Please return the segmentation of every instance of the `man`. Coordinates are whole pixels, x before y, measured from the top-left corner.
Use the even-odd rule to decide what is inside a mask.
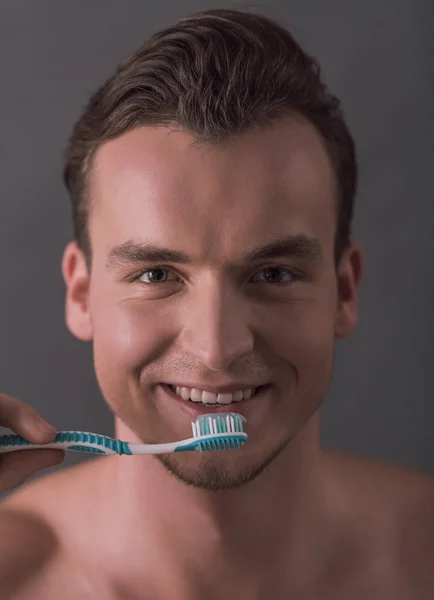
[[[321,82],[318,68],[282,27],[264,17],[241,11],[213,10],[190,17],[148,39],[90,100],[72,134],[66,159],[65,181],[72,198],[75,240],[66,246],[62,266],[66,287],[66,322],[73,336],[93,343],[95,370],[100,388],[115,417],[116,438],[139,443],[159,443],[188,438],[197,408],[189,397],[208,402],[231,402],[227,408],[245,414],[249,443],[235,451],[99,458],[40,479],[17,490],[1,504],[1,598],[198,600],[209,599],[434,599],[434,488],[432,478],[400,467],[320,448],[318,412],[330,384],[335,341],[350,334],[356,326],[364,254],[350,235],[357,173],[353,143],[337,102]],[[21,420],[34,409],[3,395],[3,422],[33,441],[38,439]],[[239,402],[240,391],[254,388],[252,396]],[[17,474],[22,454],[11,459]]]

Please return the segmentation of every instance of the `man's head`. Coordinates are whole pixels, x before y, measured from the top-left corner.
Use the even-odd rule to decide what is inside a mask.
[[[319,69],[284,29],[264,17],[235,11],[215,10],[193,16],[151,37],[90,100],[70,139],[64,178],[72,197],[75,239],[64,252],[63,271],[67,286],[67,320],[70,330],[80,339],[93,340],[96,375],[105,399],[118,418],[143,442],[164,442],[189,436],[190,420],[181,405],[190,401],[172,399],[160,384],[271,384],[266,394],[251,407],[248,419],[249,445],[234,453],[164,455],[159,459],[181,480],[210,489],[236,486],[255,477],[283,450],[321,405],[331,377],[335,338],[347,336],[357,319],[357,291],[362,269],[361,252],[349,238],[356,183],[356,166],[353,143],[335,100],[320,81]],[[285,252],[252,256],[252,250],[286,239]],[[150,245],[183,254],[179,257],[150,254]]]

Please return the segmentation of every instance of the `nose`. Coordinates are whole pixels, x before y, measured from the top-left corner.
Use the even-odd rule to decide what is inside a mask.
[[[248,316],[249,312],[246,308],[245,302],[236,291],[223,284],[215,281],[195,292],[195,300],[190,296],[187,301],[188,307],[183,316],[183,326],[179,341],[184,351],[200,360],[202,364],[212,370],[227,370],[231,364],[245,355],[252,352],[254,343],[254,337],[248,322]]]

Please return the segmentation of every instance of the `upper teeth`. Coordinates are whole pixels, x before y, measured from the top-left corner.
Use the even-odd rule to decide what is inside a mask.
[[[171,386],[177,394],[185,400],[191,400],[194,402],[199,402],[211,404],[229,404],[232,402],[238,402],[244,399],[249,399],[256,390],[258,388],[250,388],[245,390],[241,390],[231,393],[218,393],[218,394],[207,391],[203,391],[195,388],[190,388],[175,386]]]

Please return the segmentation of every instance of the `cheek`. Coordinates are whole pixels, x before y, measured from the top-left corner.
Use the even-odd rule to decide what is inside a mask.
[[[261,328],[266,345],[273,353],[277,361],[284,363],[293,369],[286,370],[289,384],[296,375],[298,394],[301,402],[312,403],[318,402],[325,393],[330,382],[333,364],[334,352],[335,297],[332,285],[328,290],[315,297],[282,305],[279,309],[275,306],[272,310],[262,315],[262,323]]]
[[[334,314],[328,307],[315,302],[298,302],[286,306],[280,310],[269,311],[261,320],[261,329],[269,347],[275,349],[280,355],[294,358],[295,363],[297,357],[309,359],[329,351],[333,347],[334,333]]]
[[[142,368],[144,364],[148,364],[159,357],[167,346],[167,338],[165,334],[164,323],[171,323],[161,315],[155,316],[155,310],[148,309],[145,305],[129,301],[115,304],[95,311],[95,316],[93,320],[94,334],[94,350],[95,360],[102,370],[114,369],[114,374],[124,368],[127,373]]]
[[[332,316],[322,307],[318,307],[314,310],[299,311],[287,332],[291,344],[299,357],[309,364],[315,363],[323,360],[333,347],[334,342],[333,329],[334,322]]]

